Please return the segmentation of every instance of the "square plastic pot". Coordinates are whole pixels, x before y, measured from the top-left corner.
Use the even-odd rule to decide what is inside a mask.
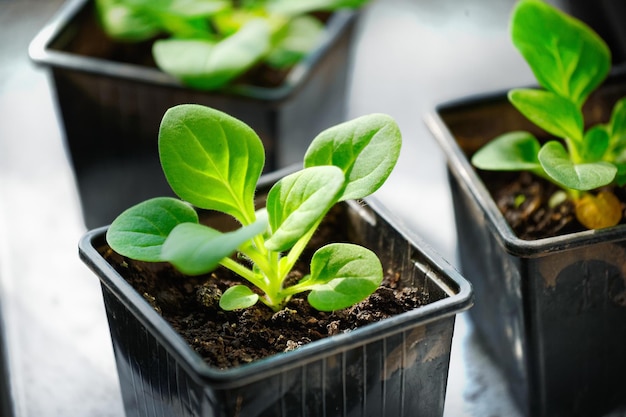
[[[282,84],[274,89],[241,84],[218,92],[199,91],[185,87],[172,77],[147,64],[151,60],[149,44],[121,45],[110,41],[98,25],[92,0],[69,0],[57,14],[40,32],[31,43],[29,50],[31,60],[51,71],[59,110],[65,133],[66,145],[75,173],[86,225],[91,228],[108,224],[125,208],[150,197],[169,194],[169,189],[158,162],[157,139],[161,118],[168,108],[185,103],[196,103],[219,109],[249,124],[260,135],[266,150],[266,172],[301,161],[311,139],[324,129],[344,121],[350,62],[350,48],[358,12],[344,11],[334,13],[327,22],[327,32],[317,49],[291,70]],[[132,64],[121,60],[138,55],[146,55],[146,65]]]
[[[429,417],[442,416],[446,389],[455,316],[472,305],[472,290],[468,282],[409,231],[398,228],[399,224],[373,199],[367,203],[351,201],[340,203],[348,225],[350,241],[368,246],[380,256],[384,269],[393,268],[399,272],[405,284],[419,288],[428,295],[430,302],[422,307],[349,332],[310,343],[295,350],[226,370],[218,370],[206,364],[201,358],[99,254],[105,246],[105,228],[94,229],[80,241],[80,257],[100,277],[120,381],[121,389],[127,416],[225,417],[230,416],[280,417],[315,416]]]
[[[542,135],[507,100],[505,92],[443,104],[426,117],[427,123],[446,155],[457,230],[459,260],[462,273],[472,283],[475,293],[475,305],[469,315],[494,361],[502,369],[511,393],[524,415],[533,417],[600,416],[626,402],[626,271],[626,226],[622,225],[602,230],[588,231],[530,241],[519,239],[507,224],[490,195],[481,174],[474,170],[468,158],[485,143],[500,134],[514,130],[529,130]],[[607,119],[613,103],[626,94],[626,76],[614,75],[588,102],[584,110],[586,119],[592,123]]]

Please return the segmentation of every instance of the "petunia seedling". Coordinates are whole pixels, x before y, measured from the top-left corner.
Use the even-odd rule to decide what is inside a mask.
[[[590,127],[585,126],[582,108],[590,94],[600,86],[607,76],[611,66],[610,50],[602,39],[584,23],[540,0],[521,0],[514,9],[511,20],[511,37],[514,44],[531,68],[541,88],[512,89],[507,98],[525,117],[549,134],[557,138],[541,143],[531,132],[519,131],[506,133],[489,142],[472,157],[473,166],[486,170],[509,171],[526,170],[550,181],[562,188],[575,203],[577,219],[588,228],[601,228],[616,225],[621,219],[621,206],[617,198],[609,191],[604,190],[596,195],[590,191],[612,184],[623,185],[626,181],[626,100],[622,99],[615,104],[610,121]]]
[[[265,209],[255,210],[255,192],[264,164],[264,148],[258,135],[243,122],[217,110],[198,105],[186,104],[170,108],[163,117],[159,134],[159,154],[164,173],[172,189],[181,198],[159,197],[148,200],[126,210],[114,220],[107,232],[107,241],[113,250],[132,259],[151,262],[169,262],[186,275],[205,274],[221,266],[238,274],[251,285],[235,285],[223,293],[219,305],[226,310],[247,308],[260,301],[276,311],[282,308],[294,294],[308,291],[308,301],[314,308],[325,311],[341,309],[361,301],[376,290],[382,281],[383,273],[380,261],[373,252],[359,245],[344,243],[331,243],[317,250],[312,257],[309,274],[293,285],[286,285],[286,279],[330,208],[339,201],[364,198],[378,189],[389,176],[398,158],[401,145],[400,129],[392,118],[382,114],[362,116],[327,129],[313,139],[304,157],[304,168],[284,177],[274,184],[267,195]],[[195,207],[222,212],[235,218],[241,227],[233,231],[222,232],[200,223]]]
[[[369,0],[256,0],[252,1],[220,0],[96,0],[99,18],[106,33],[112,38],[127,42],[155,40],[152,50],[153,58],[160,69],[172,75],[188,86],[200,89],[211,90],[225,86],[260,62],[279,69],[288,68],[299,61],[316,47],[324,33],[323,23],[312,16],[312,12],[333,11],[343,8],[359,8]]]

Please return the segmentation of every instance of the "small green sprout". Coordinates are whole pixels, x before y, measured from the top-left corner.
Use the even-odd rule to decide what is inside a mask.
[[[542,89],[512,89],[507,98],[525,117],[542,129],[561,140],[550,140],[542,145],[532,133],[521,131],[505,133],[488,143],[473,156],[472,163],[479,169],[502,171],[526,170],[550,181],[562,188],[575,203],[577,219],[586,227],[592,229],[613,226],[621,220],[621,206],[616,196],[606,196],[607,191],[603,191],[600,199],[588,192],[610,184],[622,185],[626,183],[626,98],[616,102],[609,123],[595,125],[585,130],[582,108],[587,98],[605,79],[611,67],[610,50],[602,39],[590,28],[578,20],[539,0],[521,0],[514,9],[511,21],[511,34],[513,43],[527,61]]]
[[[191,87],[208,90],[217,89],[224,86],[262,61],[273,68],[284,69],[295,64],[314,49],[323,35],[324,29],[323,23],[310,14],[316,11],[334,11],[341,8],[359,8],[369,0],[153,0],[96,0],[100,22],[105,31],[111,38],[129,42],[159,39],[154,42],[152,53],[158,67]]]
[[[311,260],[310,273],[294,285],[285,286],[286,279],[325,215],[335,203],[349,199],[360,199],[376,191],[385,181],[397,162],[401,145],[401,134],[395,121],[387,115],[375,114],[360,117],[325,130],[312,141],[304,157],[304,168],[281,179],[269,190],[265,209],[255,210],[255,192],[264,164],[264,148],[258,135],[243,122],[217,110],[198,105],[187,104],[170,108],[163,117],[159,134],[159,152],[162,168],[171,187],[180,198],[158,197],[143,202],[126,210],[114,220],[107,232],[107,240],[112,249],[126,257],[149,262],[167,261],[187,275],[203,274],[222,266],[243,277],[252,286],[236,285],[225,291],[220,300],[220,306],[227,310],[246,308],[260,301],[276,311],[283,308],[293,294],[309,291],[308,301],[316,310],[331,311],[347,307],[364,299],[378,288],[383,278],[382,264],[373,252],[356,244],[332,243],[317,250]],[[230,232],[222,232],[199,223],[197,212],[192,206],[225,213],[235,218],[242,227]],[[239,263],[234,258],[248,260]],[[239,256],[231,257],[237,251]]]

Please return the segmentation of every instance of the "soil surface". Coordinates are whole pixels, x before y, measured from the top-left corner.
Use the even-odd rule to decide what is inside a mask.
[[[402,288],[400,276],[392,272],[387,274],[381,287],[364,301],[347,309],[328,313],[312,309],[306,301],[306,294],[292,298],[286,308],[276,313],[261,303],[241,311],[223,311],[218,307],[219,296],[230,286],[240,282],[237,276],[224,269],[217,270],[213,273],[196,277],[183,276],[168,264],[138,262],[120,256],[107,247],[102,250],[104,256],[153,307],[209,364],[222,369],[243,364],[281,352],[292,350],[311,342],[340,333],[408,311],[425,304],[429,301],[422,291],[416,288]],[[312,241],[309,249],[290,277],[293,282],[308,273],[307,265],[314,250],[327,242],[345,240],[334,236],[341,228],[342,218],[332,218],[323,223]]]
[[[481,174],[498,207],[513,230],[520,239],[531,240],[567,234],[587,230],[576,219],[573,204],[569,199],[551,208],[548,204],[549,200],[558,189],[556,186],[527,172],[515,173],[510,176],[499,173],[486,173]],[[622,206],[626,208],[626,196],[623,189],[616,188],[611,189],[622,202]],[[523,203],[519,204],[520,196],[523,196]],[[621,223],[625,223],[623,217]]]

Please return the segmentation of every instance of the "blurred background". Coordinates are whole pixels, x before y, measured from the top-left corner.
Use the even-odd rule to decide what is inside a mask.
[[[27,45],[63,3],[59,0],[0,0],[0,311],[3,321],[3,346],[10,377],[10,390],[16,415],[33,417],[72,416],[121,417],[123,412],[112,350],[98,281],[77,257],[77,242],[85,231],[75,181],[64,144],[48,71],[30,63]],[[398,166],[385,186],[376,195],[408,225],[412,227],[451,263],[456,266],[454,222],[442,154],[421,120],[438,103],[470,95],[501,90],[533,83],[533,76],[509,41],[507,24],[515,0],[374,0],[361,16],[351,56],[348,118],[374,112],[388,113],[398,121],[405,141]],[[464,314],[457,318],[450,369],[445,415],[449,417],[518,417],[497,371],[482,351]],[[560,7],[564,1],[550,1]]]

